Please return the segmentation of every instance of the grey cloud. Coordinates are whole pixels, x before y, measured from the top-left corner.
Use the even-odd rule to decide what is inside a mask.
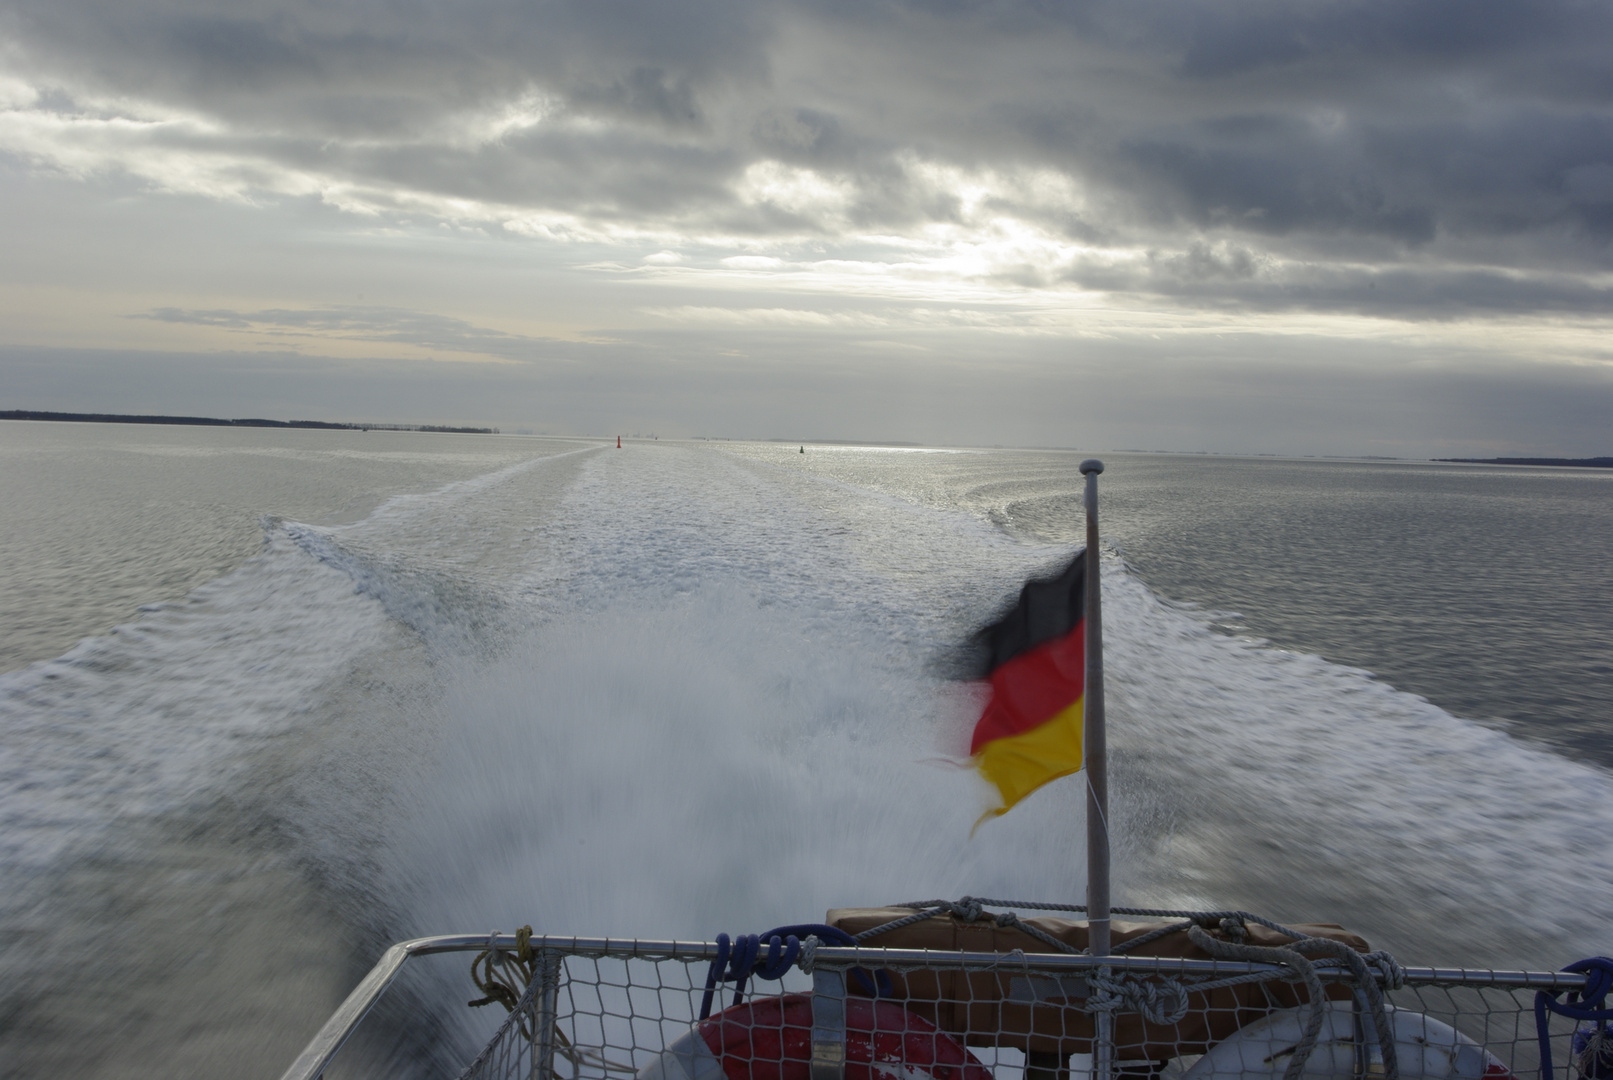
[[[704,127],[704,118],[688,77],[671,77],[660,68],[637,67],[625,77],[604,86],[583,86],[572,92],[570,105],[579,112],[604,114],[645,120],[670,128],[698,129]]]
[[[1429,61],[1492,56],[1517,51],[1532,43],[1557,39],[1576,22],[1567,6],[1517,3],[1506,0],[1417,0],[1387,5],[1339,1],[1300,5],[1267,1],[1226,8],[1199,7],[1187,16],[1188,37],[1181,63],[1184,73],[1203,78],[1219,77],[1272,65],[1294,64],[1323,57],[1406,57]]]
[[[1159,208],[1174,218],[1183,218],[1201,228],[1228,228],[1234,231],[1283,234],[1299,230],[1327,232],[1341,231],[1386,236],[1412,246],[1427,243],[1436,235],[1434,206],[1392,198],[1364,169],[1353,170],[1334,155],[1307,154],[1306,142],[1293,138],[1264,152],[1247,152],[1221,145],[1213,148],[1158,142],[1135,143],[1122,148],[1138,180],[1160,191]]]
[[[1211,280],[1222,279],[1245,280],[1254,277],[1259,267],[1258,257],[1247,248],[1229,245],[1211,246],[1201,241],[1190,246],[1187,251],[1156,260],[1180,276],[1193,280]]]
[[[692,81],[719,84],[736,72],[756,73],[766,6],[707,0],[671,5],[625,0],[530,5],[508,0],[407,4],[368,0],[298,0],[246,6],[214,0],[138,0],[110,6],[97,0],[10,0],[7,20],[38,67],[72,76],[97,89],[144,93],[222,115],[279,119],[311,134],[327,128],[329,104],[347,102],[346,112],[363,118],[351,103],[370,101],[383,119],[395,103],[409,103],[418,121],[538,84],[584,105],[610,104],[640,111],[686,112]]]
[[[835,228],[894,232],[960,219],[960,198],[915,176],[913,163],[1064,173],[1087,193],[1087,206],[1063,209],[994,195],[992,210],[1051,225],[1073,239],[1166,252],[1138,287],[1198,303],[1354,305],[1386,312],[1605,309],[1605,291],[1536,281],[1613,266],[1613,8],[1564,0],[1515,3],[1496,0],[1319,0],[1315,4],[1004,0],[761,0],[574,0],[536,5],[507,0],[289,0],[245,6],[210,0],[0,0],[6,26],[27,70],[86,101],[97,92],[141,95],[213,117],[217,129],[153,131],[153,144],[217,148],[361,185],[703,232],[834,238]],[[814,168],[852,193],[842,221],[799,207],[735,202],[733,184],[760,160]],[[1424,284],[1405,305],[1369,288],[1260,286],[1260,260],[1305,259],[1317,281],[1396,275]],[[454,126],[537,92],[561,119],[514,128],[495,139],[458,138]],[[1467,272],[1429,275],[1424,268],[1466,261]],[[1045,275],[1029,267],[1018,279],[1034,287]]]
[[[1132,265],[1078,265],[1065,272],[1065,279],[1088,289],[1147,294],[1229,310],[1257,312],[1302,311],[1350,313],[1416,320],[1446,320],[1531,315],[1549,316],[1613,310],[1613,287],[1569,273],[1524,275],[1501,270],[1419,265],[1373,267],[1349,266],[1288,266],[1267,261],[1248,247],[1197,243],[1182,251],[1153,251],[1144,262]]]
[[[464,320],[425,312],[374,306],[346,306],[332,309],[270,309],[248,312],[218,309],[192,310],[164,307],[130,317],[157,321],[215,327],[266,336],[327,336],[384,344],[403,344],[429,349],[493,356],[511,360],[531,360],[553,350],[554,341],[479,327]]]
[[[236,312],[223,310],[197,311],[188,311],[176,308],[166,307],[130,317],[150,319],[156,321],[218,327],[230,329],[246,329],[254,325],[250,319]]]
[[[836,116],[809,108],[782,109],[774,108],[761,111],[752,122],[750,136],[757,149],[780,160],[809,165],[848,165],[855,161],[859,150],[868,149],[868,145],[848,136]]]
[[[1613,202],[1613,161],[1599,160],[1588,164],[1574,166],[1564,171],[1563,179],[1566,192],[1582,206],[1600,208]],[[1609,148],[1608,153],[1613,156],[1613,148]]]

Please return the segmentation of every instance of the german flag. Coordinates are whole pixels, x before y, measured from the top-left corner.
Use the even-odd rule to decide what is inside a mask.
[[[1016,604],[1000,621],[980,631],[976,639],[992,694],[972,734],[971,757],[981,774],[996,787],[1004,804],[987,812],[981,820],[1003,814],[1036,789],[1054,779],[1079,771],[1083,764],[1083,718],[1085,671],[1085,549],[1059,575],[1027,582]]]

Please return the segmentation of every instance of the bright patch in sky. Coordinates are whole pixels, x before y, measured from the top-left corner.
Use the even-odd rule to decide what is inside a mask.
[[[1394,400],[1399,444],[1605,452],[1604,427],[1562,403],[1613,401],[1613,105],[1604,75],[1613,14],[1565,0],[1456,20],[1434,0],[1391,6],[1354,0],[1301,8],[1235,3],[932,6],[909,0],[865,10],[805,2],[517,6],[501,0],[386,12],[350,0],[223,4],[216,0],[0,0],[9,35],[0,83],[0,174],[8,234],[2,349],[21,350],[0,389],[19,407],[94,397],[47,350],[133,351],[131,363],[178,372],[176,355],[298,354],[274,393],[316,405],[328,380],[363,381],[346,363],[456,359],[517,366],[525,391],[455,392],[476,419],[542,409],[546,426],[578,430],[622,409],[658,430],[709,430],[759,414],[733,377],[734,357],[767,358],[813,389],[773,394],[796,405],[769,424],[952,442],[961,426],[1007,441],[1065,439],[1015,411],[1054,385],[1093,439],[1167,446],[1214,431],[1299,430],[1290,450],[1348,450],[1374,401]],[[152,409],[181,388],[201,400],[261,393],[233,376],[207,390],[151,378]],[[638,400],[662,364],[674,364],[684,391]],[[384,407],[419,414],[444,398],[425,391]],[[1269,390],[1280,383],[1290,406],[1316,414],[1300,425]],[[1220,402],[1268,401],[1259,418]],[[933,383],[907,358],[931,356]]]

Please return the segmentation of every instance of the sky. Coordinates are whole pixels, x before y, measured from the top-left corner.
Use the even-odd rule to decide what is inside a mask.
[[[513,431],[1419,457],[1613,454],[1613,5],[1585,0],[0,0],[0,408],[489,424]]]

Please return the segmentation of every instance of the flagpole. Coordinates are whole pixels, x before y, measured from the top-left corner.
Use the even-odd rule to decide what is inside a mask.
[[[1106,737],[1104,703],[1097,478],[1104,468],[1102,461],[1088,458],[1079,465],[1085,477],[1086,539],[1086,577],[1084,716],[1084,754],[1087,779],[1087,902],[1089,930],[1089,952],[1095,956],[1110,954],[1110,854],[1107,813]]]
[[[1084,762],[1087,779],[1087,901],[1089,953],[1094,957],[1109,955],[1111,942],[1110,903],[1110,847],[1108,827],[1106,739],[1104,703],[1097,480],[1104,467],[1100,460],[1089,459],[1080,463],[1080,472],[1085,475],[1086,542],[1085,567],[1085,597]],[[1100,1012],[1096,1018],[1097,1028],[1092,1057],[1092,1080],[1112,1080],[1113,1012]]]

